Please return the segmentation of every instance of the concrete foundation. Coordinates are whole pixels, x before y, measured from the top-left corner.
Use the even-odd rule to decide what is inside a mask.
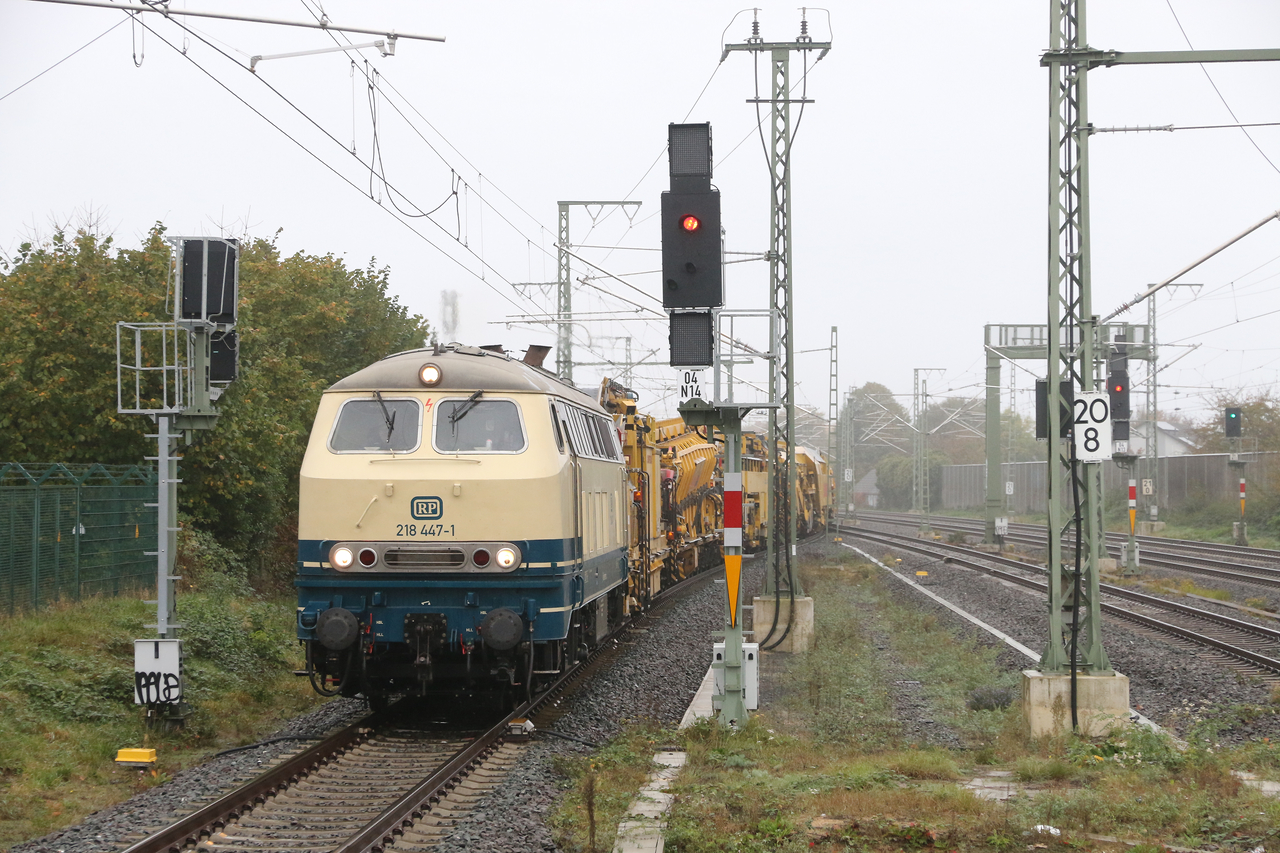
[[[1137,535],[1153,535],[1161,532],[1165,529],[1166,523],[1162,521],[1137,521],[1135,531]]]
[[[1071,731],[1071,677],[1069,673],[1045,673],[1026,669],[1022,674],[1022,705],[1027,733],[1034,738],[1057,736]],[[1087,736],[1101,736],[1126,723],[1129,717],[1129,678],[1119,673],[1108,675],[1089,675],[1077,673],[1077,704],[1080,732]]]
[[[1105,574],[1115,574],[1117,571],[1117,560],[1114,558],[1098,558],[1098,567],[1099,571]]]
[[[784,641],[774,651],[793,653],[806,652],[812,648],[814,636],[814,605],[812,597],[796,597],[794,605],[794,619]],[[753,611],[754,640],[763,645],[774,617],[775,602],[773,596],[755,598]],[[777,640],[788,626],[788,619],[792,614],[790,599],[785,594],[781,597],[777,626],[769,645]]]

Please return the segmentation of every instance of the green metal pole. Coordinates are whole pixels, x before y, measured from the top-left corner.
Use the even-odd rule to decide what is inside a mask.
[[[81,544],[83,513],[84,486],[78,483],[76,490],[76,496],[74,540],[75,545],[74,560],[75,599],[79,600],[82,595],[81,566]]]
[[[561,201],[558,206],[557,299],[557,357],[558,376],[565,381],[572,382],[573,367],[572,350],[573,346],[571,317],[572,311],[569,246],[569,203]]]
[[[1061,331],[1063,273],[1059,259],[1063,185],[1060,163],[1064,126],[1062,111],[1063,68],[1060,62],[1049,61],[1049,73],[1048,230],[1047,239],[1048,265],[1047,368],[1048,427],[1047,432],[1048,461],[1046,475],[1047,497],[1047,560],[1050,577],[1048,591],[1048,638],[1040,663],[1042,672],[1062,672],[1069,666],[1067,649],[1063,646],[1063,609],[1066,593],[1062,559],[1064,465],[1062,456],[1064,436],[1061,427],[1060,411],[1062,403],[1060,388],[1063,364]],[[1050,0],[1051,12],[1050,46],[1055,52],[1064,48],[1064,11],[1057,0]]]
[[[782,311],[784,362],[783,388],[785,409],[786,497],[785,501],[786,545],[790,570],[787,574],[788,587],[797,598],[803,596],[798,571],[792,562],[796,556],[798,500],[795,428],[796,416],[794,393],[794,330],[790,154],[791,150],[789,59],[791,48],[784,46],[772,50],[772,152],[773,177],[776,187],[773,223],[775,255],[775,303]]]
[[[1062,401],[1059,382],[1065,376],[1080,392],[1092,392],[1098,388],[1098,369],[1094,359],[1096,319],[1091,312],[1091,292],[1088,180],[1087,62],[1064,62],[1050,54],[1043,62],[1050,70],[1050,161],[1048,346],[1049,448],[1048,480],[1049,638],[1040,666],[1043,672],[1061,672],[1070,667],[1070,638],[1065,632],[1064,611],[1073,607],[1073,589],[1063,570],[1062,536],[1072,525],[1063,523],[1068,519],[1079,525],[1082,602],[1074,602],[1079,611],[1078,664],[1095,675],[1112,672],[1102,644],[1098,568],[1101,551],[1101,464],[1084,464],[1078,476],[1081,483],[1080,518],[1074,518],[1075,491],[1068,477],[1076,463],[1062,432],[1059,412]],[[1051,51],[1082,49],[1086,45],[1085,0],[1051,0]]]
[[[39,608],[39,567],[40,545],[39,541],[41,508],[41,488],[38,484],[34,489],[34,509],[31,539],[31,549],[32,553],[31,566],[31,590],[30,595],[32,609]]]
[[[61,490],[54,490],[54,526],[53,595],[54,601],[61,598],[61,501]]]
[[[726,509],[726,520],[724,554],[727,598],[726,605],[725,649],[723,664],[725,693],[720,699],[718,719],[722,727],[741,727],[749,716],[744,702],[743,641],[741,598],[742,533],[740,525],[734,535],[728,521],[732,514]],[[720,427],[725,436],[725,450],[723,492],[725,502],[736,501],[739,524],[742,512],[741,435],[741,412],[731,408],[720,408]]]
[[[985,444],[986,462],[986,487],[984,543],[995,544],[997,540],[995,531],[996,519],[1003,508],[1003,489],[1001,441],[1001,367],[999,354],[992,349],[990,339],[992,326],[985,326],[986,352]]]

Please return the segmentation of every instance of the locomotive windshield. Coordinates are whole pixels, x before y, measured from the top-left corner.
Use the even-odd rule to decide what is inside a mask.
[[[410,452],[418,446],[420,431],[420,404],[414,399],[390,399],[379,397],[372,399],[352,399],[345,402],[340,411],[329,443],[331,451],[340,452]]]
[[[474,397],[467,399],[440,400],[436,408],[434,444],[436,450],[443,453],[515,453],[525,450],[526,440],[519,410],[511,400],[487,400]]]

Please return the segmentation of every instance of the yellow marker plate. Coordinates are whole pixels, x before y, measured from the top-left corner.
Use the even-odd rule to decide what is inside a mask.
[[[928,576],[929,573],[926,571],[917,571],[915,574],[918,576]]]
[[[126,748],[118,750],[115,761],[120,763],[137,764],[154,764],[156,761],[156,750],[152,748]]]
[[[726,583],[731,627],[736,627],[742,556],[740,555],[724,555]]]

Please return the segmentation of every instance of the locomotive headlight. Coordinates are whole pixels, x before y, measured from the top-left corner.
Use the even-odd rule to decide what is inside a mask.
[[[342,569],[348,568],[353,564],[355,556],[351,548],[344,546],[340,546],[333,549],[330,555],[330,562],[335,568]]]
[[[504,568],[510,568],[515,564],[517,557],[515,550],[509,547],[505,547],[499,549],[496,553],[496,561],[499,567]]]
[[[429,387],[437,385],[440,381],[442,377],[441,369],[436,365],[428,363],[422,366],[419,373],[420,380],[422,384]]]

